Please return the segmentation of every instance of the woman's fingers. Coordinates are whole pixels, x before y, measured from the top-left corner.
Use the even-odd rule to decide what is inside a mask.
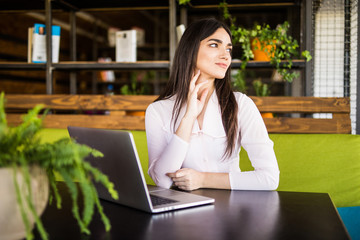
[[[198,79],[200,75],[200,70],[198,70],[193,76],[190,82],[190,88],[193,88],[189,90],[192,90],[196,85],[196,82]]]
[[[199,93],[200,89],[208,83],[208,80],[203,81],[199,83],[200,69],[193,77],[191,80],[189,88],[187,103],[187,113],[186,111],[187,116],[194,117],[196,118],[202,110],[203,107],[205,103],[206,97],[209,91],[204,89],[200,96]]]
[[[184,168],[177,170],[178,171],[172,173],[168,173],[166,174],[167,176],[172,178],[179,177],[183,177],[185,174],[187,169],[185,168]]]
[[[205,89],[202,94],[200,98],[200,102],[203,104],[205,103],[205,100],[207,95],[209,91],[208,89]]]
[[[195,71],[192,77],[192,81],[196,81],[200,74],[200,70],[199,69],[196,73]]]
[[[186,168],[182,168],[173,173],[169,173],[166,175],[171,178],[175,185],[182,189],[187,190],[192,190],[197,189],[201,187],[201,173],[193,169]]]
[[[197,84],[196,85],[194,91],[197,93],[201,87],[207,83],[208,83],[208,80],[205,81]]]

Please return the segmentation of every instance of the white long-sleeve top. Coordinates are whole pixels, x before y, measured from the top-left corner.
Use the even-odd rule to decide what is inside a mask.
[[[222,123],[221,112],[216,93],[214,91],[209,100],[204,117],[202,130],[196,120],[192,130],[190,142],[186,142],[175,134],[172,118],[172,114],[175,98],[154,102],[147,107],[145,120],[147,141],[148,146],[149,164],[148,173],[157,185],[162,187],[169,188],[172,184],[171,179],[165,173],[175,172],[181,168],[190,168],[202,172],[210,172],[229,173],[229,177],[231,189],[242,190],[273,190],[277,188],[279,183],[279,170],[275,154],[273,148],[273,143],[269,137],[268,133],[260,113],[252,100],[244,94],[238,92],[234,92],[238,105],[238,139],[236,142],[235,149],[230,157],[223,158],[224,153],[227,144],[225,131]],[[241,172],[239,165],[239,154],[241,146],[246,150],[253,167],[254,171]],[[185,113],[186,105],[181,111],[175,129],[179,126],[181,120]]]

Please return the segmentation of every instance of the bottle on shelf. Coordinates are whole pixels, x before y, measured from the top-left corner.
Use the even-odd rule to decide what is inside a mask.
[[[114,85],[113,84],[109,84],[107,87],[105,94],[106,95],[114,95]]]

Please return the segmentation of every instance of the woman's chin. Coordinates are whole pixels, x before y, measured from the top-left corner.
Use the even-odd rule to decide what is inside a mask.
[[[225,74],[218,74],[220,75],[216,75],[215,78],[216,79],[224,79],[225,78]]]

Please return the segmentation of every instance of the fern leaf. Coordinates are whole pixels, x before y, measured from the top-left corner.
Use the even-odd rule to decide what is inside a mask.
[[[90,163],[86,162],[84,162],[84,167],[87,171],[91,172],[96,182],[99,182],[105,186],[108,190],[112,197],[112,198],[117,199],[118,199],[118,194],[116,190],[114,188],[114,184],[108,179],[107,175],[103,174],[101,171],[96,168],[92,167]]]
[[[62,203],[61,197],[58,191],[56,184],[56,182],[54,174],[52,170],[48,170],[48,176],[51,189],[56,201],[56,205],[59,210],[61,207],[61,201]],[[51,201],[49,199],[49,201],[51,205]],[[50,198],[52,195],[53,194],[50,194]]]
[[[80,217],[79,210],[77,202],[78,198],[78,193],[76,184],[72,181],[71,177],[68,173],[67,171],[61,170],[59,172],[63,178],[65,182],[68,187],[72,200],[73,204],[72,205],[72,210],[74,218],[76,219],[82,232],[87,233],[85,234],[90,234],[90,232],[83,222]]]
[[[104,215],[103,209],[101,205],[98,197],[97,192],[94,186],[92,186],[93,193],[95,201],[95,203],[98,209],[98,211],[104,224],[105,228],[105,229],[107,232],[110,231],[111,227],[110,221],[109,220],[105,214]]]

